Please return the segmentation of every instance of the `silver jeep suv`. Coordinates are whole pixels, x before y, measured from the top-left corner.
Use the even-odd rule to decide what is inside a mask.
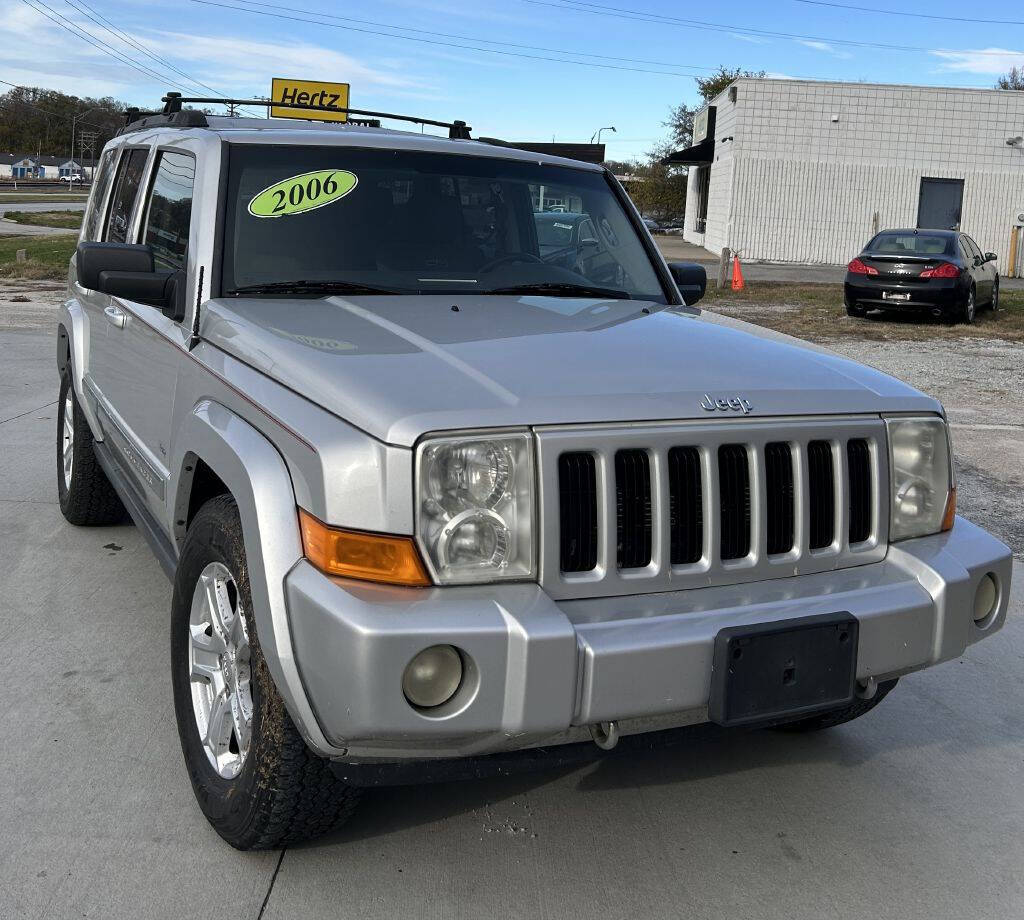
[[[813,346],[693,308],[705,288],[700,266],[665,263],[625,193],[606,169],[472,139],[458,122],[447,138],[360,125],[210,117],[169,104],[166,114],[137,119],[103,150],[59,321],[58,490],[63,515],[76,525],[135,520],[172,582],[171,664],[179,737],[199,806],[220,835],[237,848],[273,847],[338,827],[367,783],[427,778],[434,769],[543,758],[537,750],[578,741],[609,750],[621,736],[703,722],[810,730],[841,724],[875,707],[902,675],[953,658],[1004,624],[1012,562],[1005,545],[957,515],[948,432],[941,404],[894,379]],[[554,211],[579,217],[587,231],[578,233]]]

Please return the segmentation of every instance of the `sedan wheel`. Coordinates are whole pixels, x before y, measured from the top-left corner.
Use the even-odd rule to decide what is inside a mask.
[[[965,305],[964,303],[962,318],[966,324],[973,324],[976,316],[976,305],[975,290],[972,286],[970,290]]]
[[[993,287],[992,297],[990,306],[993,312],[999,310],[999,284],[997,280]]]

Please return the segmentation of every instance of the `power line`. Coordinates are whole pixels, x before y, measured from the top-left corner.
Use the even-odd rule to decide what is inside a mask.
[[[113,57],[145,76],[156,79],[164,83],[169,82],[175,86],[181,86],[175,81],[170,81],[167,77],[123,55],[85,30],[75,24],[68,25],[60,19],[58,14],[41,0],[21,0],[28,6],[37,12],[42,14],[61,28],[73,35],[84,40],[106,54]]]
[[[191,0],[199,4],[266,16],[278,20],[282,19],[329,27],[349,32],[355,32],[380,36],[431,45],[471,50],[489,54],[597,68],[653,74],[663,76],[687,77],[693,75],[663,70],[655,70],[588,61],[582,61],[566,58],[556,58],[470,45],[457,44],[450,42],[378,31],[345,24],[327,22],[322,19],[311,19],[288,15],[282,12],[271,12],[209,0]]]
[[[827,37],[737,26],[731,24],[677,17],[640,10],[602,5],[572,0],[523,0],[527,3],[573,12],[588,13],[631,21],[644,22],[699,30],[772,37],[801,42],[810,41],[875,49],[934,54],[964,54],[966,49],[935,48]],[[970,50],[971,54],[1006,57],[1008,52],[987,50]]]
[[[348,23],[354,23],[419,34],[465,41],[482,42],[486,44],[535,51],[595,58],[620,62],[642,64],[703,71],[715,71],[715,67],[683,64],[654,60],[626,58],[574,50],[545,47],[497,40],[476,36],[470,36],[395,25],[389,23],[335,15],[315,10],[304,9],[253,0],[236,0],[250,7],[263,7],[276,10],[321,17]]]
[[[793,0],[795,2],[824,7],[828,7],[852,11],[874,13],[906,17],[955,22],[1000,25],[1019,25],[1024,26],[1024,20],[1011,20],[989,19],[974,17],[962,17],[869,7],[851,5],[823,0]]]
[[[221,91],[193,77],[170,62],[151,51],[145,46],[98,11],[83,0],[64,0],[68,5],[85,16],[121,41],[155,61],[163,65],[202,89],[210,91],[218,95],[224,95]]]

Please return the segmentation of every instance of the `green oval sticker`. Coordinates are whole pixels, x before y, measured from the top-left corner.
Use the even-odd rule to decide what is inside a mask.
[[[319,208],[336,201],[350,193],[358,183],[357,175],[341,170],[318,170],[286,178],[267,187],[251,199],[248,206],[249,214],[259,218],[271,218],[302,213]]]

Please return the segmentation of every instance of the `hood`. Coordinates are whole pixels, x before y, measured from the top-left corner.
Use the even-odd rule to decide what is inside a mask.
[[[806,343],[716,314],[626,300],[475,295],[381,296],[311,299],[225,298],[204,304],[201,325],[202,338],[384,442],[410,446],[426,431],[578,423],[866,413],[889,411],[940,411],[939,403],[889,376]]]

